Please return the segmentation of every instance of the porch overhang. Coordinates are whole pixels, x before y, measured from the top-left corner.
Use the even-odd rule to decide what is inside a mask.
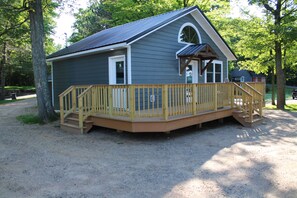
[[[211,47],[211,46],[205,43],[204,44],[190,45],[181,51],[177,53],[177,57],[178,57],[180,61],[180,66],[179,64],[180,70],[180,75],[184,72],[185,68],[189,65],[192,60],[198,60],[200,68],[200,75],[202,75],[207,68],[211,63],[213,60],[218,59],[218,55],[217,54]],[[209,60],[205,67],[202,66],[202,61],[205,60]]]

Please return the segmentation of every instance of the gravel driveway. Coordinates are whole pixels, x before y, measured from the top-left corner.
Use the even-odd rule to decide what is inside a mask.
[[[253,128],[243,128],[231,119],[222,124],[215,122],[203,125],[202,129],[189,128],[180,130],[169,134],[140,134],[118,133],[110,129],[97,128],[87,135],[72,134],[61,131],[57,122],[47,125],[23,125],[14,119],[17,115],[36,111],[36,103],[35,98],[0,106],[0,197],[63,197],[125,197],[129,198],[140,197],[251,197],[297,197],[297,113],[291,113],[280,111],[265,111],[265,120],[263,124]]]

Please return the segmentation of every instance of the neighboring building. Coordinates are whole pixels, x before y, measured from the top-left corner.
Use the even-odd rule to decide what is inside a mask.
[[[53,100],[55,108],[59,109],[59,102],[58,98],[59,94],[72,85],[101,84],[119,85],[122,84],[158,84],[191,83],[222,82],[228,80],[228,61],[236,60],[236,57],[232,51],[220,35],[199,8],[196,6],[178,10],[155,16],[136,21],[101,31],[48,56],[47,60],[52,66],[52,80]]]
[[[231,81],[234,82],[266,82],[266,78],[265,75],[261,74],[256,74],[256,73],[252,71],[244,70],[234,69],[234,70],[230,72],[231,77]]]

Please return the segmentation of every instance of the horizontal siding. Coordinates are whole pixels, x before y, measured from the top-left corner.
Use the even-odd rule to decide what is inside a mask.
[[[108,78],[108,57],[112,56],[121,55],[126,55],[126,49],[121,50],[117,50],[109,52],[102,53],[85,56],[81,57],[68,59],[60,61],[53,61],[54,85],[54,96],[55,108],[58,109],[59,107],[58,95],[68,88],[69,86],[74,85],[78,85],[101,84],[108,84],[109,79]]]
[[[185,44],[178,43],[178,34],[181,27],[184,23],[189,22],[196,26],[200,34],[203,43],[207,43],[215,50],[219,57],[219,60],[222,60],[224,64],[223,67],[223,80],[228,76],[226,67],[227,65],[227,59],[215,44],[206,33],[199,25],[190,14],[170,24],[147,36],[143,38],[132,44],[131,50],[132,54],[131,63],[132,61],[132,84],[140,84],[147,83],[151,84],[178,83],[185,83],[185,72],[181,77],[178,73],[178,59],[176,59],[176,52],[185,46]],[[202,83],[204,82],[204,75],[201,76],[199,75],[198,81]]]

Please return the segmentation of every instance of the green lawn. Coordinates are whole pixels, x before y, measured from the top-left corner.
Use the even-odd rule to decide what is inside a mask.
[[[24,90],[29,91],[35,91],[35,87],[33,86],[5,86],[5,90],[9,91],[12,90],[19,90],[26,91]]]
[[[0,100],[0,105],[7,104],[8,103],[12,103],[17,101],[21,101],[19,100]]]
[[[265,97],[265,101],[271,101],[271,95],[272,97],[271,88],[273,86],[269,85],[266,85],[266,86],[269,90],[270,91],[266,93]],[[286,99],[292,99],[292,92],[293,88],[286,87],[285,94],[286,92]],[[277,86],[275,86],[275,99],[277,99],[277,95],[276,90],[277,92]]]
[[[289,105],[285,105],[285,110],[288,111],[293,112],[297,112],[297,104],[287,104]],[[269,104],[270,105],[266,105],[265,108],[265,109],[272,110],[277,110],[276,107],[276,106]]]

